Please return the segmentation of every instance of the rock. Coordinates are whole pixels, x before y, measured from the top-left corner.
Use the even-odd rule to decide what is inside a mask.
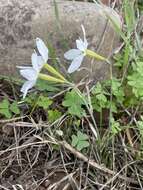
[[[50,47],[54,47],[57,57],[60,57],[60,65],[61,71],[65,73],[70,63],[65,60],[63,54],[68,50],[75,47],[75,41],[80,35],[82,38],[81,24],[83,24],[85,28],[87,37],[89,44],[89,49],[95,50],[97,52],[106,57],[108,57],[113,53],[114,48],[118,46],[118,37],[113,28],[110,22],[109,22],[102,11],[108,7],[102,6],[92,3],[78,2],[74,2],[62,0],[57,0],[55,5],[53,0],[9,0],[1,0],[0,3],[0,74],[14,74],[18,73],[16,66],[19,65],[24,65],[31,64],[31,54],[35,45],[35,38],[38,37],[42,38]],[[83,65],[88,70],[82,70],[73,74],[73,78],[75,81],[79,81],[88,74],[91,79],[100,80],[105,79],[108,75],[108,64],[89,59],[85,59]],[[50,56],[53,58],[55,53],[53,50]],[[108,8],[108,12],[114,13],[112,9]],[[54,59],[51,59],[51,63],[54,64]]]

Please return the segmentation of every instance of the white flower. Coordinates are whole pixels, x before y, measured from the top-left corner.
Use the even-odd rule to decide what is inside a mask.
[[[71,73],[77,70],[78,70],[79,66],[80,67],[84,57],[86,55],[85,51],[86,52],[88,45],[88,43],[86,37],[85,30],[83,25],[81,25],[83,33],[84,40],[83,38],[83,40],[80,38],[76,40],[76,43],[77,49],[72,49],[68,51],[64,54],[64,57],[68,60],[72,60],[72,62],[69,68],[68,69],[68,73]]]
[[[21,89],[21,91],[23,94],[23,98],[25,98],[27,94],[29,89],[30,89],[35,85],[39,74],[42,68],[46,63],[48,59],[48,49],[44,43],[40,38],[36,38],[36,45],[38,50],[40,54],[40,56],[38,56],[36,52],[33,53],[31,57],[32,67],[21,66],[17,67],[20,68],[20,74],[26,79],[28,80],[23,84],[23,85]]]

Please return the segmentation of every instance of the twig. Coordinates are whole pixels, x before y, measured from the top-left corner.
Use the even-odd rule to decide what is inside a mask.
[[[10,119],[0,120],[0,122],[1,124],[6,123],[12,122],[15,121],[20,120],[27,117],[28,116],[21,116],[23,117],[18,117]]]
[[[87,163],[92,167],[100,170],[111,175],[113,175],[115,176],[111,179],[116,178],[117,178],[117,177],[123,180],[124,180],[129,183],[138,184],[138,182],[133,179],[128,177],[124,177],[124,176],[119,174],[121,171],[117,173],[112,170],[109,169],[104,166],[99,165],[99,164],[94,161],[89,159],[80,152],[76,150],[66,142],[64,141],[58,143],[68,150],[77,157]],[[135,162],[131,163],[132,164]]]

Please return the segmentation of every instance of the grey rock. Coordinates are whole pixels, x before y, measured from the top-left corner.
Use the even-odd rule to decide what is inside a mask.
[[[38,37],[42,38],[49,46],[55,49],[55,52],[52,51],[50,57],[55,58],[55,55],[60,58],[59,64],[57,64],[61,71],[61,72],[66,74],[66,71],[70,63],[65,60],[63,54],[68,50],[75,47],[75,41],[80,35],[82,38],[81,24],[83,24],[85,28],[87,37],[89,44],[89,49],[91,49],[106,57],[110,57],[113,51],[118,45],[119,39],[112,26],[103,13],[104,8],[105,9],[112,13],[112,10],[106,7],[99,6],[93,3],[78,2],[74,2],[61,0],[57,0],[56,7],[53,0],[1,0],[0,3],[0,74],[12,74],[16,75],[18,72],[16,68],[17,65],[27,65],[31,64],[31,55],[35,46],[35,38]],[[87,58],[85,58],[82,66],[88,70],[82,69],[74,74],[73,73],[73,78],[76,82],[88,75],[90,79],[101,80],[108,77],[109,69],[108,64]],[[52,59],[50,61],[54,66],[55,62],[55,59]]]

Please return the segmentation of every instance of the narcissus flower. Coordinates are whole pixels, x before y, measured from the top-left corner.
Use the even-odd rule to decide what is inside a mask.
[[[85,30],[83,25],[81,25],[83,33],[83,40],[80,38],[76,40],[76,43],[77,49],[72,49],[68,51],[64,54],[64,57],[68,60],[72,60],[70,67],[68,69],[68,73],[72,73],[77,70],[78,70],[81,65],[82,62],[85,56],[87,56],[98,59],[98,60],[107,61],[107,59],[96,53],[92,51],[87,49],[88,45],[88,43],[86,37]]]
[[[17,67],[20,68],[20,74],[26,79],[28,80],[23,84],[23,85],[21,89],[21,91],[23,94],[23,98],[25,98],[27,94],[29,89],[30,89],[35,85],[39,74],[41,70],[46,63],[48,59],[48,53],[49,53],[48,49],[44,43],[40,38],[36,38],[36,43],[37,49],[40,55],[38,56],[36,52],[33,53],[31,57],[32,67],[25,67],[21,66]]]
[[[50,82],[68,83],[68,81],[57,71],[51,66],[47,63],[48,59],[48,53],[49,53],[48,49],[44,43],[40,38],[36,38],[36,44],[39,55],[38,56],[36,52],[34,52],[31,57],[32,66],[28,67],[29,66],[21,66],[17,67],[20,69],[20,74],[27,80],[23,85],[21,89],[21,91],[23,94],[23,98],[25,98],[27,94],[29,89],[30,89],[35,85],[38,78],[45,80],[52,81]],[[46,74],[41,74],[40,72],[42,68],[48,69],[47,70],[51,73],[57,76],[57,78],[54,77]]]
[[[83,35],[84,39],[83,40],[80,38],[76,40],[76,43],[77,49],[72,49],[68,51],[64,54],[64,57],[68,60],[72,60],[72,62],[69,68],[68,69],[68,73],[71,73],[75,71],[80,67],[85,55],[87,54],[85,53],[88,46],[88,43],[86,37],[85,30],[82,24],[81,28],[82,26]]]
[[[38,62],[38,63],[40,66],[40,68],[44,68],[48,70],[49,72],[55,75],[59,78],[64,81],[66,81],[64,77],[57,71],[51,66],[48,64],[47,63],[49,57],[48,55],[49,51],[45,44],[40,38],[36,38],[36,44],[38,51],[40,55],[40,58],[39,55],[37,60],[33,54],[33,59],[32,64],[34,60],[34,63],[36,66],[37,64],[35,62],[39,61]],[[54,81],[55,81],[59,80],[55,78],[55,80],[53,77]],[[51,81],[51,79],[52,79],[49,75]],[[43,58],[43,63],[42,61]]]

